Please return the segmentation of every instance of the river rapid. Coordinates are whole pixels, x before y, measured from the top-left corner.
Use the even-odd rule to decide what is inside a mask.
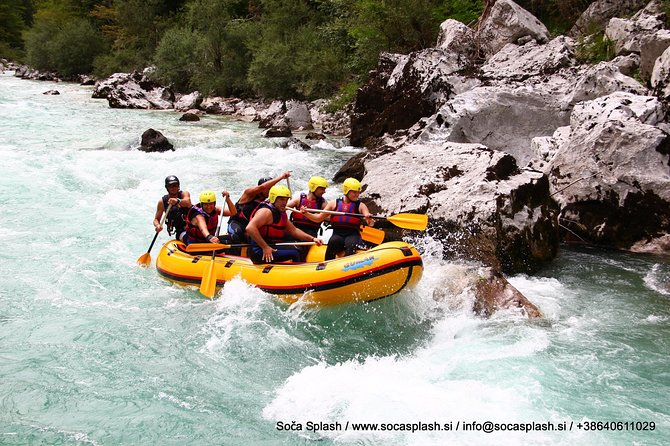
[[[0,233],[0,435],[0,445],[228,445],[241,444],[446,445],[667,445],[670,435],[670,258],[562,247],[558,259],[536,276],[512,276],[508,280],[543,311],[545,318],[529,320],[512,310],[500,311],[486,321],[471,314],[472,293],[445,291],[445,279],[464,274],[458,264],[443,260],[438,243],[422,233],[411,241],[423,252],[426,271],[418,288],[372,303],[318,309],[298,304],[289,306],[239,280],[229,282],[213,301],[203,299],[196,288],[174,285],[158,275],[154,267],[141,269],[134,262],[146,251],[153,235],[152,218],[167,175],[175,174],[195,198],[205,188],[230,191],[234,200],[260,177],[293,170],[292,189],[304,191],[310,174],[331,178],[343,162],[359,150],[331,138],[306,151],[278,148],[275,140],[263,138],[257,125],[209,115],[194,123],[179,122],[175,111],[110,110],[105,100],[90,99],[92,89],[74,84],[19,80],[8,73],[0,75],[0,150],[4,172],[0,177],[0,205],[4,211]],[[148,154],[136,150],[141,133],[150,127],[160,131],[178,148],[173,152]],[[153,261],[168,235],[162,233],[152,251]],[[51,88],[61,91],[56,97],[41,94]],[[335,198],[338,190],[331,186],[326,198]]]

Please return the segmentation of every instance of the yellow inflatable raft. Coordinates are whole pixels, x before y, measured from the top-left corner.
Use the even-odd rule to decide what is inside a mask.
[[[307,258],[311,261],[305,263],[253,264],[248,258],[222,254],[215,257],[214,274],[220,287],[226,282],[237,277],[289,303],[302,299],[324,306],[335,305],[350,302],[370,301],[383,298],[397,293],[406,287],[411,288],[421,279],[423,268],[421,256],[415,248],[403,242],[388,242],[350,256],[324,261],[325,247],[312,246]],[[156,266],[159,273],[170,280],[181,283],[199,285],[212,260],[211,253],[185,253],[183,242],[171,241],[163,246],[157,258]]]

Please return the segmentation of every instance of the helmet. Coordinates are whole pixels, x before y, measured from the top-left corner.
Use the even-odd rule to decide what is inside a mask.
[[[308,188],[310,192],[314,192],[318,187],[328,188],[328,183],[326,179],[322,177],[318,176],[313,176],[309,179],[308,184]]]
[[[213,191],[209,190],[205,190],[207,191],[202,191],[200,194],[200,202],[201,204],[210,203],[216,203],[216,195]]]
[[[287,186],[280,185],[275,185],[270,189],[269,194],[269,202],[273,204],[278,197],[282,197],[291,198],[291,193]]]
[[[263,177],[259,179],[257,185],[259,185],[259,186],[264,183],[271,180],[273,178],[267,177]]]
[[[350,191],[352,190],[360,192],[362,189],[361,183],[356,179],[354,178],[347,178],[343,183],[342,188],[343,192],[345,195]]]
[[[175,176],[174,175],[170,175],[165,178],[165,185],[166,189],[170,184],[180,184],[180,183],[179,179]]]

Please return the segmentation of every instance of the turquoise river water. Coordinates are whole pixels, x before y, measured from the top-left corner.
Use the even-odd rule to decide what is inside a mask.
[[[427,237],[412,240],[423,251],[426,271],[418,289],[368,304],[319,309],[282,303],[240,281],[229,282],[213,302],[202,298],[195,287],[180,287],[161,278],[154,268],[139,269],[134,262],[148,247],[153,235],[152,218],[166,175],[175,173],[194,196],[206,188],[230,191],[235,198],[259,177],[293,170],[293,190],[303,190],[311,173],[329,177],[357,150],[338,140],[323,141],[310,151],[278,148],[273,140],[263,139],[257,126],[211,115],[196,123],[180,123],[176,112],[109,109],[105,100],[91,100],[91,87],[20,80],[7,73],[0,75],[0,151],[4,172],[0,177],[0,203],[3,213],[0,237],[0,445],[309,445],[492,445],[670,445],[670,258],[563,248],[555,262],[535,276],[515,276],[508,279],[546,314],[541,320],[528,320],[514,311],[501,311],[486,321],[471,314],[471,293],[445,291],[445,278],[460,274],[458,266],[443,260],[436,242]],[[149,127],[162,131],[178,148],[174,153],[148,154],[136,150],[141,133]],[[153,259],[167,236],[162,233],[152,252]],[[42,95],[48,89],[59,89],[60,96]]]

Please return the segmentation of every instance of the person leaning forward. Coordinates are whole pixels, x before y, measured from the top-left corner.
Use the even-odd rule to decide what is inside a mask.
[[[217,228],[222,209],[216,206],[216,195],[212,190],[207,190],[200,193],[200,202],[191,207],[187,215],[187,220],[186,235],[183,240],[187,245],[193,243],[203,243],[207,242],[214,243],[220,243],[220,240],[215,232]],[[222,196],[226,199],[227,206],[222,216],[232,216],[237,213],[228,191],[223,191]]]
[[[252,214],[245,233],[251,238],[251,247],[249,254],[251,259],[254,263],[290,261],[301,262],[300,250],[293,246],[289,246],[278,248],[272,248],[270,244],[286,241],[287,236],[294,240],[309,241],[319,245],[323,244],[321,240],[306,233],[297,228],[289,220],[286,213],[286,205],[291,196],[290,190],[286,186],[276,185],[270,189],[268,201],[260,204]]]
[[[359,246],[363,246],[363,242],[360,231],[361,224],[365,221],[369,226],[373,226],[374,220],[371,218],[369,210],[365,204],[360,201],[360,193],[362,189],[361,183],[354,178],[347,178],[343,183],[342,189],[344,196],[328,203],[325,210],[349,213],[362,214],[364,218],[347,215],[330,215],[330,225],[333,230],[333,234],[329,240],[325,256],[325,260],[329,260],[334,259],[339,251],[344,250],[346,256],[354,254]]]
[[[180,190],[180,181],[176,176],[170,175],[165,178],[165,187],[168,193],[161,198],[157,204],[156,211],[153,223],[156,232],[161,232],[163,228],[160,222],[163,214],[170,204],[172,206],[166,218],[167,231],[170,236],[174,234],[177,239],[182,241],[185,234],[186,220],[186,215],[192,204],[189,192]]]
[[[264,201],[268,196],[270,189],[283,179],[287,179],[292,175],[288,171],[275,178],[264,177],[259,180],[256,186],[252,186],[245,189],[235,205],[237,210],[237,214],[230,218],[228,224],[228,231],[234,243],[245,243],[248,241],[245,235],[245,231],[250,219],[251,215],[258,205]]]

